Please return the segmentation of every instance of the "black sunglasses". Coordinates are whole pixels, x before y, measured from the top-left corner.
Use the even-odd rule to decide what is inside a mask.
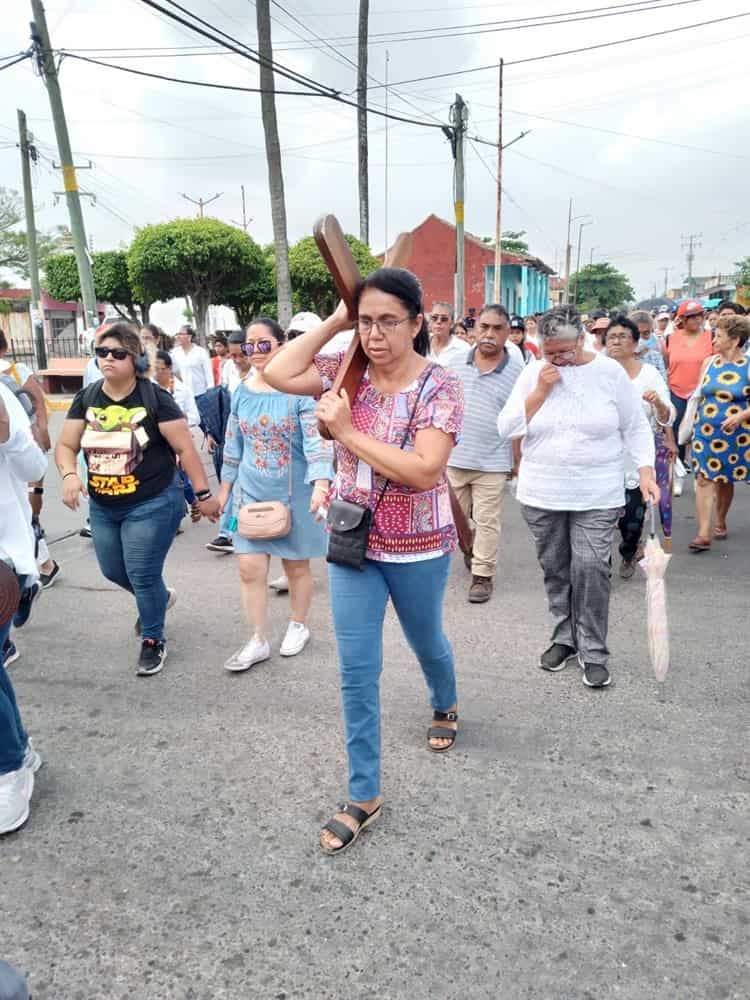
[[[104,359],[111,355],[116,361],[122,361],[131,356],[131,352],[123,348],[113,348],[100,346],[95,348],[95,356],[101,359]]]
[[[269,340],[262,340],[256,343],[251,342],[240,344],[242,352],[245,356],[252,356],[256,351],[260,354],[268,354],[272,351],[274,344]]]

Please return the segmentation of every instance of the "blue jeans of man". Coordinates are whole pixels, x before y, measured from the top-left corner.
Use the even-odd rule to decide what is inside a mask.
[[[163,640],[168,593],[162,577],[164,563],[184,513],[185,501],[180,479],[177,475],[172,484],[155,497],[141,502],[119,505],[105,505],[91,498],[90,507],[90,524],[98,563],[104,576],[135,596],[144,639]]]
[[[4,665],[0,661],[0,774],[6,774],[21,767],[28,743],[28,737],[23,726],[12,683]],[[11,624],[10,622],[0,627],[0,650],[4,644],[10,632]]]
[[[452,556],[446,555],[438,558],[408,563],[396,563],[365,560],[362,571],[335,564],[328,565],[332,610],[339,659],[346,742],[349,764],[349,797],[355,801],[368,801],[380,794],[380,679],[383,657],[382,633],[386,607],[390,596],[406,638],[422,669],[434,709],[445,713],[456,704],[456,682],[452,649],[442,627],[442,604]]]

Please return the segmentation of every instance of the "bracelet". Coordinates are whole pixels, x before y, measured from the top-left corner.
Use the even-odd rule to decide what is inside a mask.
[[[44,488],[39,486],[28,489],[29,495],[44,495]]]
[[[199,502],[203,502],[211,498],[212,495],[210,489],[205,490],[201,491],[195,493],[196,498]]]
[[[61,477],[63,481],[69,476],[76,475],[77,477],[78,473],[74,471],[73,471],[66,473]]]

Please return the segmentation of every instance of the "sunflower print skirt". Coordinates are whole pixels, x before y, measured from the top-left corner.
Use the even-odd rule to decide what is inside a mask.
[[[717,359],[712,360],[706,372],[701,386],[702,398],[696,413],[691,452],[694,471],[717,483],[725,483],[750,480],[750,421],[744,421],[734,432],[726,433],[722,430],[722,424],[728,417],[737,414],[750,407],[750,386],[749,357],[741,361],[719,363]]]

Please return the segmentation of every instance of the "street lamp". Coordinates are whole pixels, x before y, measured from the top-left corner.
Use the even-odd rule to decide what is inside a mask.
[[[593,256],[595,251],[598,250],[598,246],[592,246],[590,250],[590,256],[589,267],[593,266]]]
[[[570,283],[571,253],[572,249],[571,242],[571,229],[574,222],[585,219],[592,219],[591,215],[585,214],[575,217],[572,216],[573,206],[573,199],[571,198],[569,204],[568,224],[567,229],[565,267],[565,300],[566,304],[570,304]],[[580,236],[579,238],[579,256],[580,254]]]
[[[582,217],[585,221],[580,222],[579,227],[577,250],[576,279],[574,287],[573,302],[574,307],[577,303],[578,279],[580,268],[582,234],[584,227],[593,224],[594,219],[590,216]]]

